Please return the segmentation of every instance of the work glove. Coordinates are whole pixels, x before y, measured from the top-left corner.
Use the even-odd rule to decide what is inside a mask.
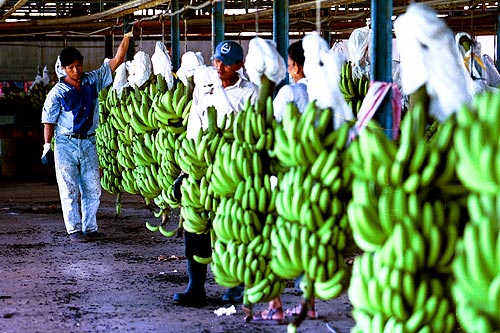
[[[131,14],[127,15],[125,15],[124,18],[123,29],[124,37],[133,37],[133,15]]]
[[[181,172],[181,173],[174,182],[173,185],[173,193],[174,197],[176,200],[180,200],[181,198],[181,187],[183,179],[188,177],[188,174]]]
[[[53,163],[54,159],[54,155],[52,150],[51,149],[51,144],[49,143],[45,143],[43,146],[43,150],[41,158],[41,163],[44,165],[48,165]]]

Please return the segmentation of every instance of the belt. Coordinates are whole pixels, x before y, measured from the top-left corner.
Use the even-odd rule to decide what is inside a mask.
[[[71,138],[82,139],[87,139],[93,136],[95,136],[95,133],[90,133],[92,134],[64,134],[67,136]]]

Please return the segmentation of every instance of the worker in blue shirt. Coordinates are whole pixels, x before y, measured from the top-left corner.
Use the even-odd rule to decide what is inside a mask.
[[[95,134],[99,119],[99,109],[98,96],[100,91],[112,83],[112,74],[124,60],[132,35],[133,25],[127,17],[124,21],[124,37],[119,46],[114,57],[105,62],[96,70],[88,72],[83,72],[83,55],[75,48],[70,46],[62,50],[59,56],[61,67],[65,73],[48,93],[42,111],[41,121],[44,126],[44,141],[42,157],[42,163],[52,154],[54,162],[65,226],[71,240],[77,242],[99,239],[103,236],[98,230],[96,215],[100,202],[101,189],[100,176]],[[53,153],[50,148],[53,139]]]

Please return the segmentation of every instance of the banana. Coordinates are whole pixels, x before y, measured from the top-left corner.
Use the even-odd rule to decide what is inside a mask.
[[[159,228],[160,233],[164,236],[167,237],[172,237],[177,234],[177,229],[169,230],[167,230],[164,226],[160,225]]]
[[[151,224],[148,220],[146,223],[146,228],[150,231],[155,232],[159,230],[159,225],[155,225]]]

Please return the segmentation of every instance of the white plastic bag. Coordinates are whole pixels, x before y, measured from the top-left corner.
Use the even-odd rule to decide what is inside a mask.
[[[42,82],[42,77],[39,73],[39,69],[38,68],[37,73],[35,77],[34,83],[32,84],[37,84]]]
[[[353,30],[347,42],[349,54],[349,58],[352,63],[353,76],[357,78],[361,78],[363,76],[370,76],[370,65],[369,56],[370,48],[371,30],[367,27],[363,27]]]
[[[209,107],[214,106],[217,111],[218,121],[222,120],[222,116],[231,113],[236,109],[228,98],[222,84],[222,82],[216,70],[213,66],[200,66],[195,70],[194,79],[195,87],[201,91],[197,96],[200,100],[195,101],[200,114],[206,111]],[[204,129],[205,129],[208,124],[204,124]]]
[[[122,62],[115,71],[115,77],[113,81],[112,89],[116,91],[118,97],[121,97],[123,90],[124,89],[129,86],[129,84],[127,76],[126,64]]]
[[[334,129],[339,128],[345,121],[349,121],[355,119],[351,109],[347,104],[339,88],[340,73],[343,57],[335,52],[330,52],[327,42],[316,32],[304,37],[303,42],[303,46],[305,59],[304,66],[304,73],[308,80],[308,84],[307,89],[310,101],[316,101],[316,105],[321,109],[331,108],[334,112]]]
[[[126,63],[129,75],[128,79],[130,86],[134,88],[136,87],[140,87],[150,78],[152,69],[151,68],[152,66],[150,57],[145,53],[143,51],[139,51],[134,55],[134,59]]]
[[[500,74],[497,69],[494,63],[494,62],[489,55],[485,54],[482,57],[484,65],[485,65],[486,72],[486,76],[487,84],[492,87],[500,87]]]
[[[458,49],[455,44],[453,33],[437,15],[433,9],[422,3],[415,3],[409,5],[406,13],[398,17],[394,24],[397,40],[397,46],[400,53],[401,75],[401,83],[403,91],[406,95],[411,94],[424,85],[431,100],[429,110],[430,114],[440,121],[446,119],[452,112],[456,112],[464,103],[469,103],[471,99],[471,79],[466,76]]]
[[[66,74],[61,64],[60,57],[58,56],[56,60],[55,67],[55,71],[58,79],[66,75]]]
[[[48,85],[50,81],[49,72],[47,66],[44,66],[42,77],[41,81],[42,81],[44,85]]]
[[[179,69],[176,74],[183,84],[186,85],[188,84],[188,79],[193,76],[197,68],[204,65],[204,60],[203,55],[199,52],[187,51],[189,52],[184,53],[181,59],[181,65]]]
[[[330,52],[334,54],[341,59],[342,63],[349,61],[349,57],[346,51],[343,47],[341,42],[335,42],[332,47],[331,46]]]
[[[208,128],[208,121],[207,108],[215,105],[218,113],[220,109],[216,106],[217,98],[215,96],[225,97],[225,93],[221,81],[215,68],[211,66],[209,67],[204,65],[202,66],[198,66],[195,70],[193,79],[195,84],[195,91],[193,94],[193,106],[190,112],[186,130],[188,139],[193,139],[197,137],[199,131],[202,129],[204,130]],[[221,90],[223,95],[219,95]]]
[[[165,79],[167,84],[168,90],[172,89],[174,81],[172,70],[172,65],[171,60],[166,47],[165,44],[160,41],[156,41],[155,51],[151,58],[152,65],[153,69],[153,74],[156,75],[161,74]]]
[[[259,86],[261,78],[264,75],[270,80],[277,84],[281,82],[285,78],[287,69],[283,58],[276,49],[276,43],[272,40],[259,38],[258,36],[250,40],[248,51],[245,62],[245,66],[246,72],[253,83]]]

